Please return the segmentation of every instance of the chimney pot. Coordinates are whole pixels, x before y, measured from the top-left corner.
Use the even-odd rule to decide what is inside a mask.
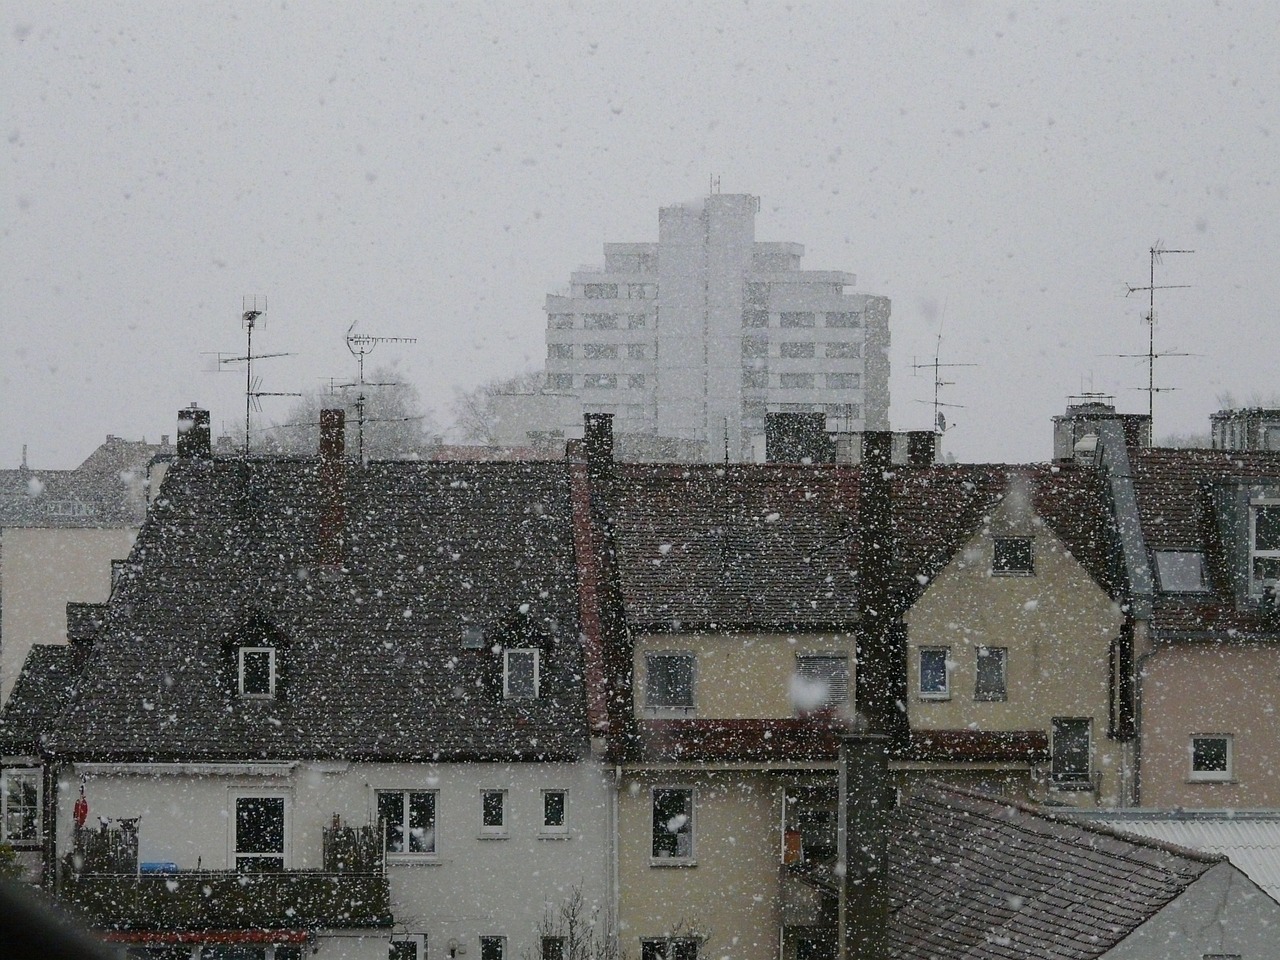
[[[177,454],[180,459],[202,459],[207,460],[212,458],[209,411],[201,409],[194,405],[178,412],[178,431]]]

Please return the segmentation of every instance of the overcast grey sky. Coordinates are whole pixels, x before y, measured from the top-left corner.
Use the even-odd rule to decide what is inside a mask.
[[[354,318],[366,334],[419,337],[417,346],[378,348],[374,361],[397,359],[431,406],[446,409],[455,388],[541,364],[545,295],[580,264],[600,262],[602,242],[656,239],[658,206],[704,195],[714,173],[724,190],[761,196],[757,238],[804,243],[806,268],[852,270],[860,290],[892,297],[892,418],[895,429],[928,428],[931,377],[912,375],[911,362],[931,358],[941,322],[943,360],[978,364],[953,370],[946,449],[966,460],[1033,460],[1050,456],[1050,419],[1082,388],[1112,393],[1123,410],[1145,410],[1145,364],[1108,355],[1145,352],[1144,296],[1125,297],[1125,283],[1146,284],[1151,243],[1197,250],[1158,267],[1156,283],[1192,285],[1158,295],[1157,348],[1196,354],[1159,365],[1156,433],[1203,431],[1224,390],[1241,399],[1280,390],[1279,322],[1280,6],[1272,2],[571,4],[3,2],[5,148],[0,373],[0,466],[16,467],[26,442],[33,467],[72,467],[109,433],[152,440],[173,431],[177,408],[198,399],[231,431],[243,418],[242,375],[207,373],[209,352],[242,350],[241,295],[269,296],[268,324],[254,346],[297,355],[260,364],[264,390],[302,390],[355,371],[341,339]],[[268,413],[283,417],[288,401],[266,401]]]

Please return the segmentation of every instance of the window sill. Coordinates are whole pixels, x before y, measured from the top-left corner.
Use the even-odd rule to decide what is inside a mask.
[[[651,867],[672,868],[690,868],[698,866],[695,858],[680,858],[676,857],[660,858],[651,858],[649,864]]]
[[[536,839],[551,841],[566,841],[572,839],[571,835],[567,832],[557,833],[541,832],[536,835]]]
[[[1034,571],[1003,571],[991,570],[991,576],[996,577],[1018,577],[1027,578],[1036,576]]]
[[[1193,776],[1187,778],[1185,782],[1188,784],[1213,785],[1236,785],[1239,781],[1233,777]]]
[[[388,867],[397,866],[440,866],[443,862],[437,854],[387,854],[385,860]]]
[[[918,698],[923,701],[948,701],[952,699],[951,693],[919,693]]]
[[[658,719],[689,719],[696,716],[696,707],[651,707],[647,706],[643,708],[643,713],[646,717]]]
[[[482,833],[477,835],[477,839],[482,841],[499,840],[506,840],[510,838],[509,834],[505,832],[499,833]]]
[[[1082,780],[1076,781],[1073,780],[1069,781],[1054,781],[1050,783],[1050,789],[1054,791],[1063,792],[1092,792],[1094,789],[1094,785],[1091,780]]]

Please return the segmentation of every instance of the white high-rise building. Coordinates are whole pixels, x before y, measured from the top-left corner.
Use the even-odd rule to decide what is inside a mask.
[[[657,243],[605,243],[603,268],[573,272],[568,295],[547,296],[547,393],[576,397],[581,412],[613,413],[618,437],[665,438],[684,455],[709,460],[753,460],[762,458],[766,412],[824,412],[830,432],[888,428],[889,299],[850,292],[856,277],[847,272],[801,270],[802,244],[755,241],[756,196],[712,194],[698,203],[661,208]]]

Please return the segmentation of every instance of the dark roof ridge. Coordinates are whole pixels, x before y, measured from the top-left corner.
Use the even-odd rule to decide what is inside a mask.
[[[1035,805],[1027,801],[991,795],[972,789],[954,786],[937,781],[929,781],[912,795],[927,796],[931,794],[935,799],[955,795],[990,805],[1007,807],[1032,817],[1075,827],[1085,831],[1130,843],[1136,846],[1149,847],[1197,861],[1211,864],[1226,861],[1227,856],[1189,848],[1163,840],[1133,835],[1106,825],[1088,821],[1076,814]],[[969,812],[982,816],[981,811],[969,808]]]

